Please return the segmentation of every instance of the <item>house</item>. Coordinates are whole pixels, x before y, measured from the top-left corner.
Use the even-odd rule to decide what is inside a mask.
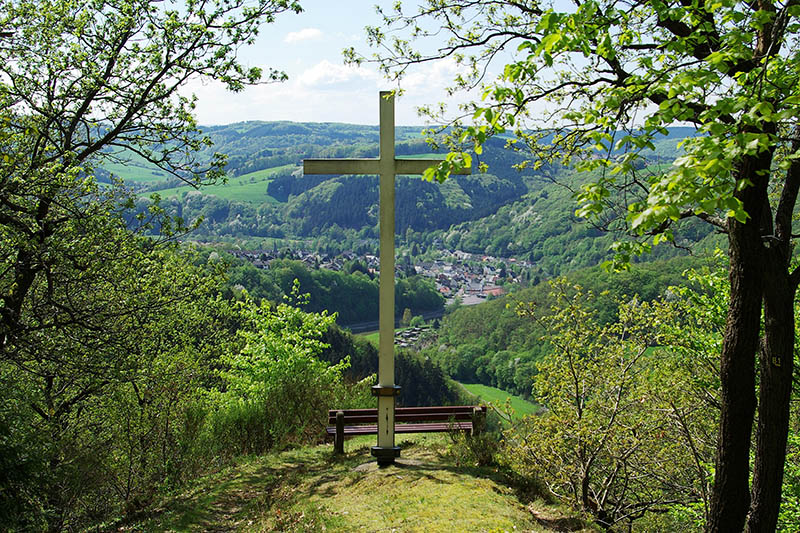
[[[505,294],[505,288],[498,286],[488,286],[484,288],[483,293],[488,296],[493,296],[497,297],[501,296]]]

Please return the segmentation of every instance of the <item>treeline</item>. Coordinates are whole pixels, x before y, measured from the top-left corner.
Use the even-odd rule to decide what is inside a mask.
[[[204,132],[214,141],[214,147],[207,150],[209,158],[213,151],[225,153],[228,157],[228,171],[235,176],[286,164],[298,164],[302,159],[312,157],[377,157],[379,134],[378,126],[371,126],[331,123],[253,122],[204,127]],[[420,136],[421,127],[396,127],[397,142],[396,152],[399,156],[430,152],[430,148]]]
[[[412,351],[395,350],[395,383],[401,387],[397,400],[398,405],[411,406],[429,406],[470,403],[463,392],[443,370],[440,366],[430,359]],[[320,357],[332,364],[340,363],[345,356],[349,357],[349,367],[344,370],[344,375],[353,382],[378,373],[378,353],[376,347],[369,341],[360,337],[353,336],[337,327],[330,327],[323,337],[324,342],[330,346],[322,352]]]
[[[657,288],[670,278],[642,272],[600,281],[592,291],[581,285],[593,278],[572,279],[560,278],[548,284],[547,309],[541,309],[541,300],[518,299],[517,317],[538,326],[544,349],[533,380],[533,398],[546,408],[541,414],[523,419],[505,432],[499,454],[503,463],[519,474],[543,484],[556,499],[587,515],[606,531],[700,531],[711,519],[711,488],[719,429],[721,387],[719,353],[725,331],[729,289],[727,267],[715,260],[687,272],[686,285],[667,292]],[[800,417],[795,405],[792,411],[776,531],[793,531],[800,522]],[[642,297],[631,296],[630,288],[642,287]],[[792,402],[797,401],[797,390],[792,391]],[[613,287],[618,279],[626,288]]]
[[[533,380],[537,372],[536,365],[549,350],[548,344],[542,340],[545,331],[541,323],[528,317],[520,317],[516,310],[517,302],[535,302],[537,317],[545,316],[553,303],[548,282],[515,292],[510,295],[477,305],[457,308],[443,319],[436,346],[421,352],[441,365],[444,371],[458,381],[479,383],[500,388],[515,394],[529,397],[532,391]],[[616,320],[618,308],[615,299],[637,297],[643,301],[650,301],[664,296],[669,286],[686,284],[681,273],[699,260],[680,256],[671,260],[633,265],[629,272],[608,273],[599,266],[574,272],[568,275],[569,281],[603,296],[593,302],[600,323],[605,324]]]
[[[227,174],[234,177],[287,165],[295,167],[277,171],[269,176],[250,176],[252,202],[209,194],[187,187],[185,192],[166,194],[160,203],[171,215],[181,217],[188,223],[202,221],[194,232],[195,238],[233,239],[246,240],[262,238],[322,238],[335,248],[344,232],[351,246],[377,235],[377,179],[365,176],[304,176],[298,171],[303,159],[311,157],[376,157],[378,149],[378,127],[337,124],[259,123],[253,122],[206,128],[206,132],[215,143],[213,151],[227,154]],[[491,174],[479,174],[455,177],[441,185],[414,178],[402,177],[398,179],[396,198],[396,223],[399,234],[410,230],[419,233],[448,229],[451,225],[491,215],[501,206],[520,198],[528,191],[526,183],[535,172],[529,171],[524,175],[512,167],[524,158],[514,151],[505,149],[503,141],[491,139],[480,160],[491,163]],[[399,156],[430,154],[434,149],[420,136],[419,128],[399,128],[396,152]],[[148,182],[138,180],[132,184],[139,190],[146,190],[137,202],[138,213],[145,213],[151,206],[146,194],[180,185],[179,181],[154,181]],[[210,147],[206,156],[212,156]]]
[[[203,220],[194,233],[198,236],[266,237],[282,238],[289,235],[301,237],[325,235],[333,225],[346,230],[360,231],[365,228],[376,228],[378,212],[378,182],[373,176],[299,176],[287,170],[276,174],[264,187],[264,203],[241,202],[187,190],[184,194],[162,200],[162,206],[172,214],[189,221]],[[401,233],[409,229],[420,232],[447,228],[451,225],[491,214],[501,206],[522,196],[527,190],[521,179],[500,178],[493,175],[481,174],[473,176],[461,176],[442,186],[417,178],[398,177],[396,188],[396,228]],[[149,200],[144,198],[138,201],[140,213],[149,208]],[[267,194],[282,203],[267,202]]]
[[[357,260],[346,262],[341,271],[337,271],[315,268],[301,261],[286,259],[273,260],[267,269],[256,268],[252,263],[223,253],[222,257],[216,252],[211,251],[208,255],[229,262],[227,294],[236,297],[244,288],[250,296],[258,301],[263,300],[280,301],[291,294],[295,281],[299,283],[300,291],[310,295],[304,307],[307,311],[337,313],[337,323],[345,325],[374,321],[378,320],[378,278],[370,273],[363,263]],[[444,299],[436,289],[432,281],[417,275],[407,275],[403,272],[395,281],[395,315],[400,318],[407,307],[415,314],[443,309]]]
[[[185,222],[201,221],[193,234],[195,239],[218,240],[263,246],[263,242],[298,240],[313,241],[313,250],[324,252],[364,251],[376,247],[378,207],[377,180],[371,176],[303,176],[299,169],[302,159],[310,157],[373,157],[377,155],[377,128],[338,124],[263,123],[255,122],[207,128],[217,150],[228,154],[227,174],[237,176],[285,165],[293,165],[268,174],[248,177],[247,199],[215,189],[217,196],[190,189],[163,199],[161,204],[170,214],[184,218]],[[513,167],[524,161],[524,154],[505,147],[506,138],[489,138],[481,155],[476,157],[472,176],[453,176],[441,185],[412,177],[398,177],[396,195],[396,223],[400,244],[419,254],[435,255],[441,248],[527,260],[536,264],[535,275],[547,277],[594,265],[611,258],[609,247],[618,235],[604,232],[575,217],[573,193],[590,178],[554,164],[519,170]],[[398,155],[422,155],[434,150],[420,136],[416,128],[399,129]],[[647,151],[647,163],[662,164],[675,154],[675,141],[691,132],[678,128],[656,143],[656,151]],[[708,228],[700,224],[684,222],[675,234],[683,247],[710,238]],[[680,248],[657,247],[651,259],[663,259],[683,253]],[[151,206],[143,196],[138,203],[139,212],[146,212]],[[488,163],[488,174],[479,174],[477,163]],[[618,229],[624,229],[622,219],[608,221]]]

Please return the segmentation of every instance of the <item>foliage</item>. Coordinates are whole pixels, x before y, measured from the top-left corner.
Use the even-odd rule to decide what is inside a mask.
[[[236,60],[237,48],[255,35],[261,22],[285,10],[300,10],[295,2],[265,0],[246,6],[238,1],[194,2],[178,5],[137,0],[84,4],[55,0],[44,2],[9,0],[2,4],[3,45],[0,49],[0,110],[2,159],[0,167],[2,261],[0,343],[5,353],[24,341],[29,311],[59,316],[58,325],[80,324],[93,314],[61,296],[70,283],[90,283],[100,267],[83,266],[92,255],[79,256],[93,246],[100,264],[127,259],[113,254],[121,234],[107,235],[116,225],[101,219],[118,211],[125,198],[119,188],[100,188],[92,177],[94,168],[132,153],[173,176],[196,185],[220,178],[224,157],[217,155],[198,162],[196,152],[210,141],[199,134],[191,114],[194,100],[178,94],[178,89],[191,77],[219,79],[234,91],[261,78],[261,69],[246,69]],[[182,220],[164,216],[157,201],[135,219],[138,227],[155,217],[164,236],[183,229]],[[277,80],[284,76],[272,70],[267,76]],[[98,246],[105,239],[108,247]]]
[[[426,355],[439,363],[447,374],[459,381],[480,383],[500,388],[509,392],[527,397],[531,394],[533,376],[537,373],[535,364],[548,350],[547,344],[541,339],[545,332],[539,323],[521,318],[514,310],[515,302],[536,301],[538,310],[544,314],[551,304],[548,285],[544,283],[521,290],[510,296],[472,306],[464,306],[447,315],[439,332],[437,349],[424,351]],[[613,275],[598,267],[575,271],[568,276],[571,281],[599,293],[608,292],[609,298],[598,298],[588,304],[598,313],[598,322],[604,324],[615,321],[618,312],[615,300],[625,295],[637,296],[646,302],[660,298],[670,285],[682,283],[681,272],[697,260],[676,258],[669,261],[658,261],[633,265],[630,271]]]
[[[688,2],[587,0],[568,5],[557,2],[428,1],[411,14],[398,1],[383,19],[388,29],[368,28],[369,41],[383,51],[375,58],[390,76],[400,77],[411,65],[452,56],[464,68],[454,79],[457,89],[470,89],[482,84],[495,63],[503,63],[501,75],[481,87],[484,101],[464,106],[472,125],[453,131],[458,142],[472,141],[477,154],[489,136],[514,130],[513,143],[531,152],[531,166],[560,162],[598,173],[578,192],[579,214],[605,227],[628,230],[635,238],[615,244],[615,267],[624,267],[634,257],[663,242],[675,241],[676,222],[693,216],[727,233],[730,255],[730,304],[720,355],[721,413],[709,531],[775,530],[790,417],[794,337],[794,307],[800,271],[791,261],[794,239],[793,218],[800,189],[800,68],[800,8],[794,0],[757,2]],[[683,155],[670,166],[648,167],[644,155],[676,123],[690,124],[698,133],[682,142]],[[451,37],[444,46],[416,48],[413,42],[444,33]],[[510,59],[499,51],[511,48],[518,53]],[[757,450],[751,463],[750,444],[754,436]],[[440,179],[446,176],[446,165],[440,165]],[[756,434],[751,430],[758,410]],[[350,51],[351,61],[363,60]]]
[[[30,336],[30,344],[14,344],[13,356],[0,362],[4,407],[0,413],[0,427],[7,428],[2,443],[4,462],[2,507],[13,514],[4,523],[25,527],[75,527],[120,509],[132,511],[147,503],[158,486],[167,479],[177,483],[197,470],[200,423],[204,402],[198,391],[213,380],[209,366],[230,341],[227,307],[209,294],[220,287],[218,277],[191,265],[191,257],[168,250],[150,250],[146,243],[133,241],[123,235],[114,253],[123,253],[127,260],[101,264],[103,277],[92,277],[90,287],[57,285],[59,289],[69,288],[73,302],[80,301],[83,310],[92,310],[91,321],[43,329],[44,334]]]
[[[299,11],[298,3],[285,0],[156,2],[132,0],[90,2],[9,0],[0,3],[0,314],[0,373],[3,389],[0,429],[4,471],[0,476],[4,526],[25,529],[79,529],[114,511],[136,511],[164,481],[179,481],[196,467],[198,436],[204,405],[197,391],[213,382],[208,370],[229,341],[229,309],[212,295],[220,290],[217,269],[192,266],[192,259],[164,247],[164,241],[187,229],[180,218],[167,216],[156,199],[124,225],[119,215],[135,203],[117,180],[97,167],[133,158],[149,163],[167,176],[195,185],[219,179],[225,158],[217,154],[197,155],[210,141],[199,132],[191,114],[195,100],[178,92],[190,78],[217,79],[235,91],[262,78],[261,69],[247,69],[236,59],[240,47],[253,39],[261,23],[287,11]],[[154,229],[158,234],[148,240],[135,233]],[[282,72],[268,71],[266,79],[282,80]]]
[[[401,326],[406,327],[410,326],[411,319],[413,318],[412,312],[409,308],[405,308],[402,315],[401,320]]]
[[[127,183],[149,191],[157,191],[167,212],[199,223],[195,236],[247,244],[251,247],[271,247],[273,239],[279,239],[281,248],[297,239],[304,247],[324,254],[373,252],[377,247],[377,227],[374,206],[377,201],[377,184],[371,177],[303,176],[291,163],[306,157],[363,157],[366,139],[376,135],[371,127],[321,124],[292,124],[298,145],[285,146],[285,140],[271,131],[288,123],[251,123],[205,128],[210,139],[229,156],[227,182],[195,190],[185,184],[138,179],[139,167],[114,167]],[[442,247],[498,256],[511,256],[535,262],[540,274],[552,275],[610,260],[613,235],[603,236],[597,228],[579,222],[574,213],[572,193],[589,179],[569,169],[555,166],[515,169],[524,159],[524,155],[504,146],[506,140],[499,138],[488,140],[480,160],[490,165],[492,174],[456,177],[438,186],[416,178],[399,178],[397,194],[397,224],[412,255],[435,253]],[[656,142],[657,150],[646,154],[648,162],[660,163],[674,158],[675,148],[664,144],[669,138],[675,142],[692,134],[689,128],[670,128],[669,135]],[[415,139],[398,143],[398,152],[427,155],[430,150],[415,129],[403,128],[401,134]],[[682,223],[678,244],[685,246],[708,237],[707,229],[697,224]],[[262,170],[244,171],[263,153],[276,154],[302,148],[303,154],[281,156]],[[656,255],[661,258],[683,253],[681,249],[661,248]],[[145,211],[149,204],[142,192],[137,208]],[[367,145],[370,153],[377,151],[377,143]]]
[[[419,327],[424,325],[425,323],[424,318],[420,315],[414,315],[409,322],[409,326],[412,327]]]
[[[597,313],[587,304],[595,297],[562,279],[552,283],[555,300],[551,314],[542,319],[548,330],[547,338],[554,349],[539,362],[535,385],[536,399],[547,409],[542,415],[528,418],[507,433],[509,462],[543,480],[554,494],[579,509],[594,516],[598,523],[608,528],[620,523],[631,523],[653,511],[663,512],[678,502],[694,502],[699,493],[706,495],[707,472],[694,469],[695,460],[708,458],[695,454],[696,425],[702,423],[707,435],[708,409],[697,408],[691,394],[678,395],[683,380],[674,368],[675,357],[669,352],[650,348],[664,342],[661,326],[676,319],[675,305],[660,302],[646,303],[635,299],[619,303],[619,319],[609,324],[599,324]],[[517,310],[523,316],[535,317],[530,306],[520,304]]]
[[[229,287],[240,285],[257,301],[265,298],[277,302],[284,296],[290,296],[295,280],[299,281],[301,289],[309,295],[308,301],[303,304],[306,311],[319,313],[325,311],[337,314],[337,321],[344,326],[378,320],[378,280],[358,270],[351,272],[313,268],[301,261],[285,259],[273,260],[267,269],[260,269],[244,260],[237,260],[224,253],[223,258],[230,262],[229,273]],[[418,312],[442,309],[443,299],[429,280],[417,275],[396,280],[395,289],[395,306],[397,315],[401,316],[405,307]]]
[[[491,466],[496,464],[496,456],[500,448],[500,437],[499,433],[483,432],[477,435],[464,434],[460,432],[452,432],[448,434],[453,442],[448,450],[449,457],[455,462],[457,466],[466,465],[477,467],[482,467]]]
[[[240,446],[239,453],[260,453],[274,446],[282,446],[292,441],[306,441],[322,434],[327,421],[327,409],[334,405],[342,378],[342,370],[350,364],[348,358],[332,367],[317,357],[326,346],[319,339],[336,318],[326,313],[318,314],[306,313],[286,302],[272,308],[270,302],[264,301],[257,308],[248,302],[241,304],[244,318],[248,324],[238,332],[243,344],[241,351],[224,355],[220,360],[227,366],[221,375],[226,389],[220,393],[221,417],[215,424],[217,431],[245,431],[248,437],[220,435],[218,442],[224,450],[227,441]]]
[[[424,355],[405,350],[395,350],[395,381],[400,387],[398,405],[414,406],[460,405],[469,402],[456,384],[451,381],[439,365]],[[363,338],[355,336],[334,326],[325,333],[324,340],[331,346],[322,352],[321,357],[331,364],[338,364],[349,358],[350,368],[343,371],[348,382],[368,380],[376,375],[378,368],[378,354],[375,345]],[[374,397],[369,400],[369,406],[374,406]]]
[[[538,177],[529,182],[530,192],[519,200],[501,207],[493,215],[476,220],[452,225],[449,229],[434,233],[448,248],[459,249],[472,253],[521,258],[534,263],[534,272],[543,277],[559,275],[600,264],[612,258],[611,244],[621,235],[617,232],[605,232],[601,227],[583,222],[574,213],[574,189],[591,178],[566,169],[551,177],[563,186],[554,185],[547,179]],[[714,239],[703,226],[691,221],[683,221],[676,245],[699,251],[708,246],[705,241]],[[682,253],[681,249],[672,247],[658,247],[646,260],[664,260]]]
[[[797,524],[800,523],[800,431],[795,423],[789,437],[789,452],[787,456],[784,484],[782,492],[782,499],[781,510],[778,522],[778,531],[788,531]]]

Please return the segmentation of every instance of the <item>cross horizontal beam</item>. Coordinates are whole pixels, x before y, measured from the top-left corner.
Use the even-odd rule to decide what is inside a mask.
[[[380,174],[380,159],[304,159],[304,174]],[[442,162],[438,159],[409,159],[395,158],[394,170],[396,175],[421,175],[429,168]],[[452,173],[464,175],[470,174],[469,168]]]

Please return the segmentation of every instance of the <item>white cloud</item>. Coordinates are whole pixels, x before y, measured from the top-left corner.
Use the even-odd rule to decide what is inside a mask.
[[[316,39],[322,37],[322,31],[316,28],[305,28],[299,31],[288,33],[284,39],[284,43],[295,43],[301,41]]]
[[[240,93],[231,93],[219,82],[192,80],[181,92],[187,94],[195,93],[199,99],[196,110],[199,123],[203,125],[225,124],[250,120],[287,120],[301,122],[342,122],[360,124],[378,124],[378,91],[396,87],[382,78],[378,71],[367,66],[357,67],[343,65],[324,59],[303,70],[290,71],[290,80],[284,83],[266,84],[249,87]],[[457,70],[456,64],[446,62],[440,66],[429,65],[416,71],[403,80],[404,95],[396,100],[396,124],[401,125],[422,125],[425,121],[416,114],[416,107],[446,100],[454,109],[467,95],[446,96],[441,89],[450,83]]]
[[[401,83],[404,89],[408,91],[419,91],[424,89],[433,87],[441,89],[454,84],[454,80],[457,74],[466,74],[468,70],[466,66],[460,65],[452,58],[447,58],[442,60],[430,63],[420,66],[405,75]]]
[[[333,63],[327,60],[323,60],[302,72],[297,78],[297,82],[300,86],[321,88],[323,87],[340,86],[352,83],[362,84],[366,82],[376,83],[379,77],[375,72],[371,72],[365,69],[352,66],[341,65]]]

